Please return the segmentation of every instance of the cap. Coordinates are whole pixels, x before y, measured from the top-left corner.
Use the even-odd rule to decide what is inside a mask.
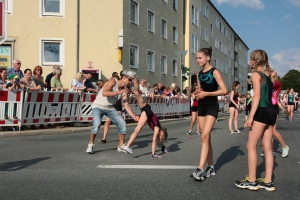
[[[136,72],[135,72],[131,70],[123,70],[122,74],[131,78],[137,77],[136,76]]]
[[[11,74],[8,76],[8,80],[13,80],[11,79],[17,78],[20,76],[16,74]]]

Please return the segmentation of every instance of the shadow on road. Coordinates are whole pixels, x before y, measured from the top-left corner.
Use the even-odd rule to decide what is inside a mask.
[[[214,167],[216,169],[214,170],[219,170],[221,167],[227,163],[231,162],[233,160],[239,155],[245,155],[243,151],[240,148],[239,150],[240,146],[234,146],[227,149],[223,152],[222,151],[222,155],[218,158],[216,163]]]
[[[29,160],[25,160],[12,162],[0,164],[0,171],[15,171],[20,170],[22,169],[38,163],[42,161],[50,159],[52,157],[46,157],[42,158],[38,158]]]

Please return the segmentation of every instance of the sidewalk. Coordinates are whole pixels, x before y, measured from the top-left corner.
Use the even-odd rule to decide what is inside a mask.
[[[54,128],[40,129],[33,130],[13,131],[0,131],[0,138],[7,137],[11,137],[30,136],[49,135],[61,134],[65,134],[80,133],[85,132],[90,133],[91,127],[92,126],[88,126],[84,127],[66,127],[59,129]],[[160,119],[160,122],[161,124],[170,122],[175,121],[184,120],[189,119],[189,116],[185,117],[174,118],[164,119]],[[131,123],[127,123],[127,127],[131,127],[136,126],[137,123],[135,122]],[[110,125],[110,129],[116,129],[116,126],[114,125]],[[100,130],[103,130],[104,126],[102,124]]]

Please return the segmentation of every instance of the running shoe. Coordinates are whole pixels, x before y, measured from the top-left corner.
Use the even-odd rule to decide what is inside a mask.
[[[168,153],[168,150],[164,145],[161,150],[163,154],[164,153]]]
[[[205,176],[208,177],[216,175],[216,172],[214,168],[210,166],[208,166],[205,171]]]
[[[232,134],[235,132],[233,130],[229,130],[229,133]]]
[[[262,181],[258,181],[258,186],[259,188],[263,188],[268,191],[275,191],[274,183],[272,182],[266,183]]]
[[[197,132],[197,135],[200,136],[203,134],[201,132]]]
[[[124,145],[121,147],[118,146],[117,149],[118,152],[126,153],[128,152],[124,150]]]
[[[106,143],[106,138],[105,140],[99,139],[98,142]]]
[[[289,152],[289,148],[286,144],[287,147],[286,148],[282,148],[282,157],[284,158],[288,156]]]
[[[240,130],[236,129],[238,130],[234,130],[234,133],[236,133],[240,134]]]
[[[258,183],[256,181],[252,182],[249,181],[248,177],[247,177],[243,180],[239,181],[235,181],[235,185],[239,188],[252,190],[256,190],[255,191],[259,189]]]
[[[195,171],[190,174],[190,177],[196,179],[194,180],[203,181],[205,178],[205,171],[203,169],[197,168]]]
[[[126,152],[126,153],[133,154],[132,148],[128,147],[123,145],[122,148],[122,150]]]
[[[190,135],[191,135],[192,131],[189,131],[185,134]]]
[[[87,153],[92,154],[93,152],[93,150],[94,144],[88,144],[88,146],[86,152]]]

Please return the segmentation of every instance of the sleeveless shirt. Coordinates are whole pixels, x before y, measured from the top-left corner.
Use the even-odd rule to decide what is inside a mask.
[[[263,72],[257,71],[261,77],[261,82],[260,101],[258,107],[262,107],[273,108],[272,101],[272,86],[273,84],[270,78],[270,76],[266,76]]]
[[[288,94],[288,103],[294,103],[294,100],[293,102],[294,99],[293,98],[295,97],[292,95]]]
[[[199,72],[199,76],[198,78],[201,85],[202,90],[208,92],[213,92],[218,90],[218,84],[213,75],[213,71],[217,69],[213,67],[214,68],[212,68],[206,72],[203,72],[203,70]],[[205,98],[197,100],[200,102],[216,102],[218,101],[217,96],[206,96]]]
[[[118,100],[121,99],[122,95],[122,94],[117,95],[113,96],[103,96],[103,87],[99,92],[97,96],[92,105],[92,108],[108,109],[112,109],[114,108],[113,105],[115,105]],[[115,81],[116,82],[114,86],[111,91],[119,91],[118,82],[118,80],[114,78],[113,78]]]

